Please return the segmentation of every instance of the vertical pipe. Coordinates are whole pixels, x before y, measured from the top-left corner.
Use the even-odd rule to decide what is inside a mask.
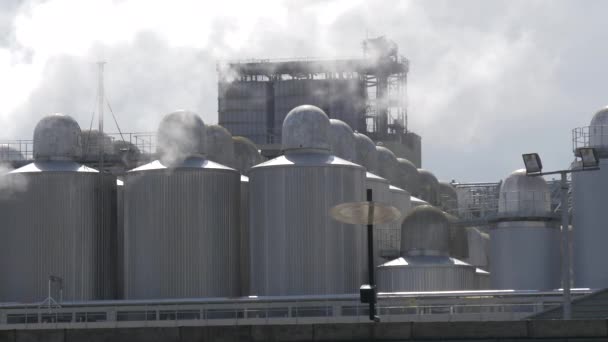
[[[562,276],[563,298],[563,319],[567,320],[571,319],[571,303],[570,256],[570,244],[569,219],[567,193],[568,191],[567,176],[567,172],[561,172],[561,215],[562,237]]]

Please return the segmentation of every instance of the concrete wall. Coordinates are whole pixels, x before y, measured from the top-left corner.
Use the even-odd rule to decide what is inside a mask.
[[[486,342],[513,341],[547,341],[575,342],[604,341],[608,340],[608,320],[576,320],[570,321],[548,320],[542,321],[461,322],[412,322],[408,323],[348,324],[280,325],[191,327],[141,328],[90,329],[21,330],[0,331],[0,342],[35,342],[39,341],[78,342],[90,341],[133,342],[144,341],[148,342],[251,341],[473,341],[477,340]]]

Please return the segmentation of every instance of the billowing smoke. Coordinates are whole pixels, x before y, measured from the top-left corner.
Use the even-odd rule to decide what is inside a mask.
[[[201,155],[205,150],[205,127],[203,122],[197,114],[186,111],[178,111],[166,115],[160,123],[157,135],[158,142],[157,153],[162,163],[167,166],[175,166],[183,162],[186,158]]]

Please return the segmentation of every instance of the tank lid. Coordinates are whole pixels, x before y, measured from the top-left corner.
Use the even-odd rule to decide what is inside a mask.
[[[329,135],[330,123],[328,116],[320,108],[310,105],[301,105],[291,110],[284,119],[282,129],[282,150],[286,153],[290,153],[296,151],[309,151],[325,153],[329,153],[330,149]]]
[[[401,246],[402,256],[423,255],[448,255],[449,249],[449,221],[445,214],[440,210],[435,207],[427,205],[413,207],[405,218],[402,224],[402,231]]]
[[[181,169],[204,169],[227,170],[237,172],[239,172],[229,167],[212,161],[201,157],[190,157],[183,161],[179,164],[175,164],[169,167],[165,165],[162,161],[158,160],[152,162],[138,167],[127,172],[129,173],[144,171],[162,170],[170,168]]]
[[[396,259],[392,260],[381,265],[378,267],[402,267],[406,266],[415,267],[445,267],[456,266],[473,267],[473,266],[461,260],[449,257],[450,256],[437,256],[422,255],[418,256],[410,256],[400,257]]]
[[[525,169],[519,169],[511,173],[503,182],[500,188],[498,213],[501,218],[510,217],[516,218],[527,217],[551,217],[551,202],[550,191],[547,183],[543,177],[539,176],[527,176]]]
[[[34,130],[33,145],[33,149],[34,159],[38,161],[53,160],[77,160],[82,156],[81,133],[80,125],[71,117],[67,115],[57,113],[46,116],[39,121]]]
[[[22,167],[9,172],[14,174],[23,173],[53,172],[70,172],[93,173],[98,173],[98,170],[94,169],[78,163],[71,161],[59,161],[37,161],[33,163],[28,164]]]
[[[206,150],[205,125],[202,119],[196,114],[191,111],[180,110],[164,116],[159,125],[157,135],[157,154],[164,165],[179,165],[186,159],[190,157],[204,155]]]
[[[268,167],[295,166],[345,166],[363,169],[363,167],[335,156],[327,154],[321,154],[313,152],[305,152],[293,154],[283,155],[254,166],[251,170],[255,170]]]

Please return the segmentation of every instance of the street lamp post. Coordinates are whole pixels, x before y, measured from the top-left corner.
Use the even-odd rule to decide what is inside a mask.
[[[373,194],[371,189],[367,189],[366,202],[355,202],[345,203],[337,205],[330,210],[330,214],[334,219],[343,223],[358,225],[366,224],[367,226],[368,284],[365,284],[360,287],[360,300],[362,303],[369,304],[369,319],[375,322],[379,322],[380,320],[376,313],[377,294],[374,273],[374,247],[373,232],[375,224],[384,224],[392,222],[399,218],[401,214],[399,210],[393,206],[386,204],[373,201]]]
[[[527,176],[541,176],[555,174],[560,174],[561,178],[560,183],[560,197],[561,219],[562,232],[561,237],[562,262],[561,264],[562,268],[561,273],[562,277],[563,297],[563,319],[568,320],[572,318],[571,296],[570,253],[570,239],[569,224],[568,201],[568,190],[567,177],[568,173],[598,170],[598,160],[596,152],[593,148],[579,148],[576,153],[582,160],[582,169],[542,172],[542,162],[538,153],[531,153],[522,155],[526,169]]]

